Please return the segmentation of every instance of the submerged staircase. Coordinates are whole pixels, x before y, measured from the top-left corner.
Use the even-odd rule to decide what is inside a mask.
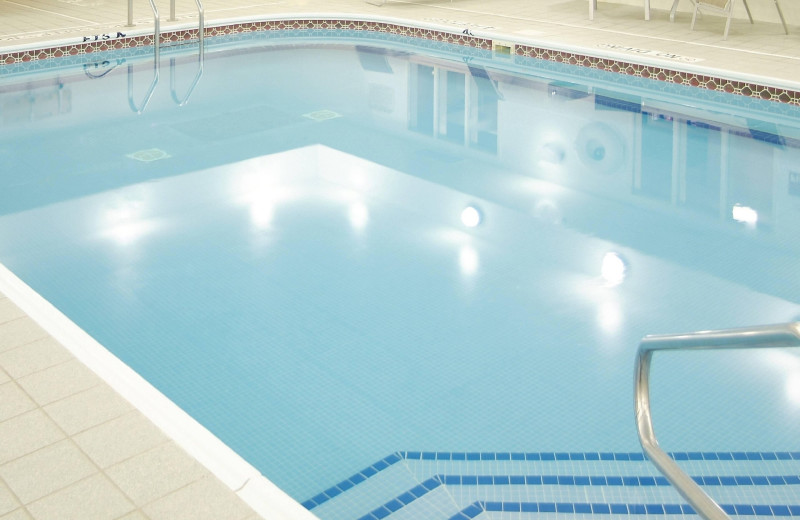
[[[566,453],[543,452],[531,453],[503,452],[403,452],[394,453],[303,502],[304,506],[323,520],[422,519],[426,520],[507,519],[600,515],[605,519],[611,516],[658,517],[695,516],[695,512],[641,452],[622,453],[600,452]],[[800,517],[800,452],[675,452],[669,454],[729,515],[753,518]]]

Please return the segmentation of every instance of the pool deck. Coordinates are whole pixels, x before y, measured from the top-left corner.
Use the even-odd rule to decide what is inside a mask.
[[[231,490],[60,344],[4,294],[0,293],[0,520],[45,519],[69,520],[202,519],[250,520],[261,517]],[[669,21],[668,4],[653,3],[652,20],[644,22],[642,6],[600,1],[594,21],[589,21],[586,0],[494,0],[490,2],[474,0],[391,0],[381,7],[358,0],[294,0],[267,2],[232,0],[205,0],[207,26],[242,17],[353,17],[470,30],[473,34],[597,55],[612,53],[615,57],[684,67],[725,78],[746,80],[755,78],[763,83],[800,90],[800,11],[784,6],[790,34],[785,36],[771,2],[752,3],[756,24],[735,18],[727,41],[722,40],[723,18],[705,15],[693,31],[688,30],[691,16],[683,2],[674,23]],[[106,33],[152,31],[153,22],[148,2],[134,1],[134,28],[126,27],[126,3],[99,0],[0,0],[0,51],[37,48]],[[163,30],[196,22],[195,3],[183,0],[177,6],[176,21],[169,22],[169,3],[159,0]]]

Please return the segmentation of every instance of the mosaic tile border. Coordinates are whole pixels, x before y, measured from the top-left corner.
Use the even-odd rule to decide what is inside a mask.
[[[800,106],[800,91],[771,87],[755,83],[739,81],[649,65],[636,64],[623,61],[521,44],[514,47],[516,55],[567,64],[670,83]],[[251,21],[206,28],[205,37],[212,37],[243,33],[288,30],[317,30],[342,29],[394,34],[449,43],[488,50],[492,50],[492,40],[463,33],[452,33],[444,31],[385,22],[310,18],[306,19],[267,21]],[[0,66],[46,59],[88,54],[110,50],[130,48],[153,45],[153,35],[144,35],[93,40],[36,50],[20,51],[0,54]],[[163,32],[160,41],[165,44],[191,40],[199,37],[197,28]]]
[[[471,520],[486,512],[548,513],[587,514],[653,515],[691,515],[696,514],[691,506],[684,504],[633,504],[615,503],[611,504],[597,503],[545,502],[502,502],[476,501],[448,519],[451,520]],[[751,516],[756,515],[760,516],[791,517],[800,516],[800,506],[792,505],[758,505],[736,504],[721,504],[722,509],[727,513],[733,515]],[[363,517],[362,520],[377,520],[389,515]]]
[[[455,461],[627,461],[636,462],[648,460],[643,452],[462,452],[404,451],[399,451],[387,456],[350,477],[303,502],[303,506],[308,509],[313,509],[402,460]],[[677,461],[759,461],[800,460],[800,452],[669,452],[670,457]],[[717,486],[758,485],[791,485],[800,484],[800,476],[756,477],[739,477],[733,476],[711,477],[693,477],[698,484]],[[638,485],[656,485],[664,477],[629,477],[637,479]],[[611,483],[604,477],[606,484],[593,483],[590,476],[589,485],[636,485],[632,479],[619,484],[612,477]],[[557,485],[562,477],[555,477]],[[568,478],[564,477],[564,482],[569,482]]]

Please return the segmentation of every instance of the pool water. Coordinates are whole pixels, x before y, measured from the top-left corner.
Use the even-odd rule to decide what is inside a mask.
[[[406,450],[441,454],[514,453],[640,453],[632,413],[633,361],[639,340],[646,334],[684,332],[800,320],[800,109],[716,95],[706,99],[687,89],[649,88],[646,81],[625,85],[609,75],[570,74],[571,68],[443,45],[419,54],[411,42],[372,41],[353,35],[330,42],[295,38],[209,45],[201,68],[196,48],[165,49],[157,78],[147,57],[109,55],[78,67],[7,74],[0,79],[0,262],[298,501],[304,501],[392,454],[402,453],[405,474],[420,471],[419,482],[445,470],[413,468]],[[656,356],[651,376],[654,423],[664,450],[678,452],[797,452],[800,426],[800,356],[790,351],[673,353]],[[777,504],[797,504],[797,487],[786,486]],[[780,470],[797,475],[797,462]],[[612,471],[568,468],[568,472]]]

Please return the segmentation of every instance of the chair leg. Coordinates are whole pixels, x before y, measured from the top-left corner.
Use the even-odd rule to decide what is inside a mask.
[[[743,0],[746,11],[751,24],[753,24],[754,23],[749,7],[747,3],[747,0]]]
[[[696,20],[698,12],[699,6],[696,2],[691,23],[690,30],[694,30]]]
[[[779,16],[785,32],[788,36],[789,33],[787,25],[781,9],[778,0],[774,0]]]

